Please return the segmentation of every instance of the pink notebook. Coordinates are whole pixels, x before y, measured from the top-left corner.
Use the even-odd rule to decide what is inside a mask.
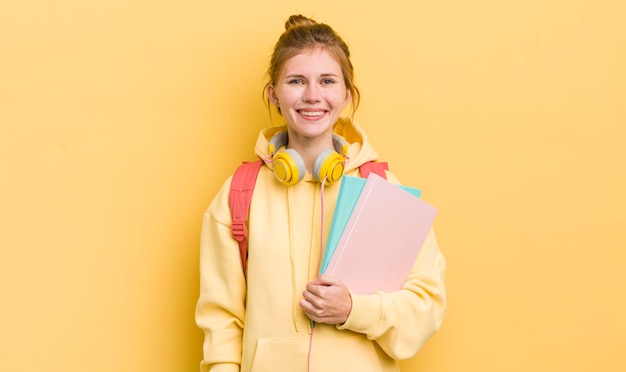
[[[437,209],[401,188],[374,174],[370,174],[328,266],[326,273],[341,279],[353,293],[363,295],[370,294],[376,291],[392,292],[400,289],[406,280],[437,213]]]

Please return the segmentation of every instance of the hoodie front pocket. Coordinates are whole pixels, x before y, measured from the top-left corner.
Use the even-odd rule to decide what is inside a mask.
[[[351,335],[346,337],[324,338],[314,338],[311,350],[310,372],[344,372],[348,371],[371,372],[381,372],[385,371],[382,366],[372,341],[362,336]],[[257,342],[257,346],[252,365],[251,372],[280,372],[284,371],[295,372],[308,370],[309,348],[309,338],[282,338],[280,339],[261,339]]]

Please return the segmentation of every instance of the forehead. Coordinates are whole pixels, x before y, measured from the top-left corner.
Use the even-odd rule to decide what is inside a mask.
[[[308,75],[319,75],[332,74],[340,76],[342,75],[342,70],[340,65],[331,53],[324,48],[314,48],[295,55],[286,60],[282,70],[282,75],[284,76],[293,74]]]

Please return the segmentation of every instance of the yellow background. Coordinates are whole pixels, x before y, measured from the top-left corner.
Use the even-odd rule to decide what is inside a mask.
[[[189,1],[185,0],[2,1],[0,14],[0,371],[120,371],[198,371],[202,336],[192,320],[198,288],[198,246],[201,215],[222,182],[242,159],[251,159],[257,131],[271,122],[260,97],[267,60],[289,14],[299,12],[330,24],[349,42],[363,99],[356,118],[367,131],[380,153],[404,182],[424,189],[423,198],[441,209],[435,224],[448,263],[449,312],[441,330],[414,360],[403,363],[404,371],[626,371],[626,108],[626,8],[621,0],[441,1]]]

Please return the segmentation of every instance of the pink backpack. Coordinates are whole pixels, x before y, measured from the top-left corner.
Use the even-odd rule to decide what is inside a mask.
[[[259,169],[263,164],[263,160],[258,160],[251,162],[244,162],[238,167],[233,175],[230,190],[229,199],[232,217],[232,224],[231,229],[232,235],[239,243],[239,247],[243,271],[245,276],[246,271],[247,255],[247,229],[246,224],[248,219],[250,204]],[[371,161],[361,165],[359,169],[361,177],[365,178],[372,172],[386,179],[385,171],[389,169],[387,162],[377,162]]]

